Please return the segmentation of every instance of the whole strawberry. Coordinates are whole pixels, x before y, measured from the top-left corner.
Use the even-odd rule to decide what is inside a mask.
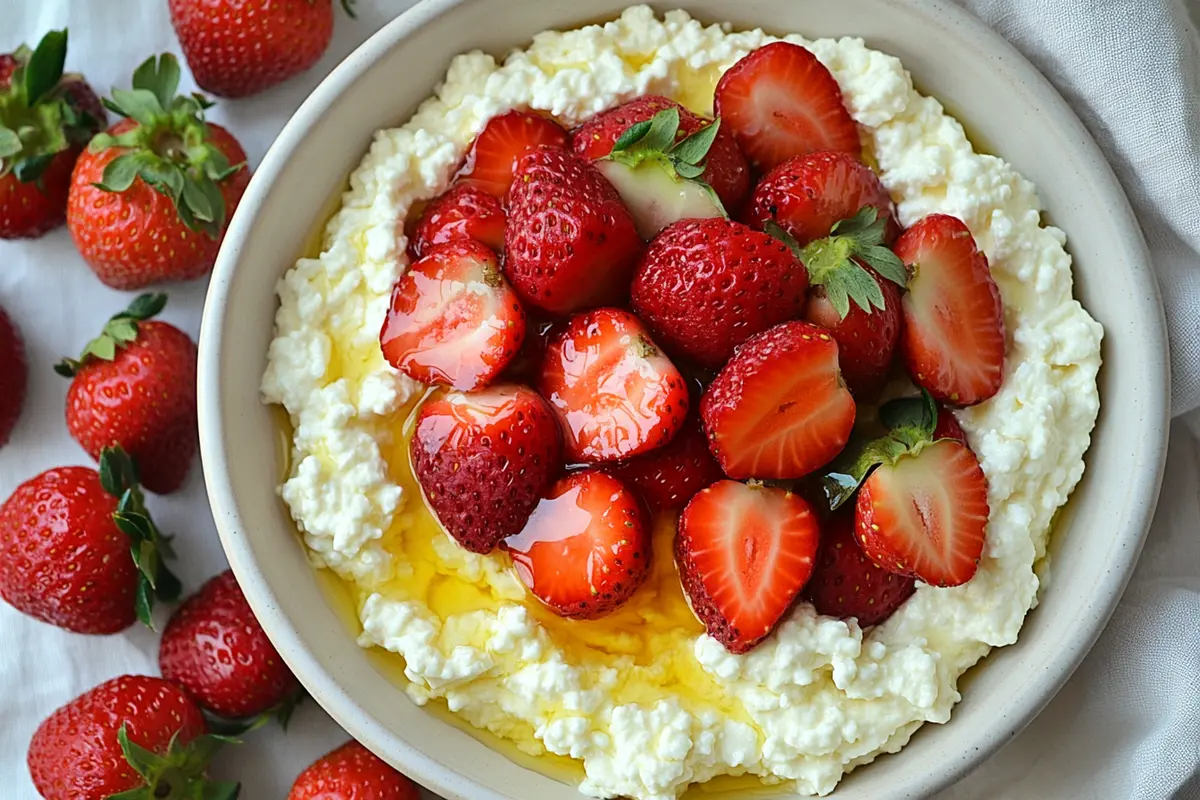
[[[243,719],[278,710],[283,718],[290,709],[299,690],[299,684],[263,631],[252,612],[232,572],[225,571],[208,582],[175,611],[163,633],[159,654],[161,673],[165,679],[180,687],[201,707],[227,719]]]
[[[19,332],[14,324],[3,308],[0,308],[0,448],[6,444],[19,418],[27,388],[28,372],[23,343]]]
[[[877,566],[865,554],[855,538],[855,518],[852,512],[842,510],[830,516],[824,528],[814,571],[804,590],[804,596],[818,613],[841,618],[855,617],[861,627],[879,624],[892,615],[915,591],[915,582],[912,578],[894,574]]]
[[[35,787],[45,800],[108,800],[112,798],[144,798],[232,800],[238,796],[239,784],[207,781],[206,770],[210,757],[226,739],[206,735],[203,714],[182,691],[158,677],[124,676],[105,682],[55,711],[38,728],[31,740],[26,761]]]
[[[103,283],[115,289],[133,290],[158,282],[196,279],[211,270],[228,222],[249,182],[245,153],[229,131],[203,120],[208,101],[198,95],[176,96],[180,75],[178,62],[169,53],[143,63],[133,74],[133,91],[114,90],[112,107],[127,117],[93,139],[74,167],[66,219],[76,247]]]
[[[23,46],[14,53],[0,56],[0,239],[38,237],[64,223],[72,168],[85,144],[106,125],[106,114],[99,100],[80,75],[63,74],[68,39],[67,30],[48,32],[33,51]]]
[[[111,634],[128,628],[136,618],[150,626],[154,599],[171,602],[179,596],[179,582],[162,561],[171,551],[145,508],[132,461],[118,448],[101,453],[100,472],[82,466],[48,470],[19,486],[0,509],[0,595],[16,609],[35,618],[78,633]]]
[[[309,69],[320,59],[329,45],[333,33],[334,15],[331,0],[169,0],[171,19],[188,64],[199,87],[216,95],[233,98],[256,94]],[[346,12],[352,16],[352,0],[341,0]]]
[[[287,800],[420,800],[418,789],[412,781],[392,768],[356,741],[351,741],[318,759],[300,774],[288,795]]]
[[[113,317],[98,337],[87,344],[78,360],[65,359],[54,368],[61,375],[72,378],[66,401],[66,427],[88,454],[97,459],[105,446],[120,445],[135,458],[145,487],[159,494],[172,493],[183,484],[197,450],[196,387],[196,346],[186,334],[166,322],[148,321],[164,307],[167,296],[146,294],[136,298],[127,310]]]

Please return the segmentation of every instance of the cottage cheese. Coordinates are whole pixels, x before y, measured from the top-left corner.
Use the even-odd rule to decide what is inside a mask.
[[[1098,403],[1101,328],[1072,297],[1071,265],[1062,231],[1041,225],[1036,188],[999,158],[975,153],[961,126],[935,100],[918,94],[900,62],[853,39],[794,41],[811,49],[837,78],[905,225],[936,211],[963,218],[988,256],[1003,296],[1009,348],[1004,387],[993,400],[958,414],[988,478],[991,510],[985,555],[973,580],[951,590],[922,586],[889,621],[868,631],[800,605],[774,636],[748,655],[733,656],[694,627],[638,644],[613,633],[608,645],[578,646],[527,600],[504,557],[465,553],[442,534],[419,535],[422,500],[403,479],[402,416],[418,388],[383,362],[376,340],[392,284],[407,264],[397,226],[414,203],[442,192],[469,142],[492,116],[515,107],[542,108],[568,125],[643,93],[667,94],[700,113],[711,113],[711,91],[722,71],[773,36],[699,24],[680,11],[659,18],[640,5],[607,25],[543,34],[500,64],[481,52],[455,58],[444,83],[403,128],[379,131],[327,228],[319,257],[300,260],[279,283],[280,308],[262,387],[265,401],[286,406],[294,429],[292,467],[281,490],[316,564],[333,569],[358,591],[363,647],[380,647],[403,656],[410,696],[420,704],[438,698],[472,724],[511,739],[529,753],[551,752],[583,762],[582,792],[599,797],[675,798],[687,785],[724,774],[754,775],[802,794],[828,794],[846,771],[900,748],[923,722],[945,722],[958,698],[957,679],[993,647],[1012,644],[1039,591],[1038,573],[1053,517],[1080,478]]]

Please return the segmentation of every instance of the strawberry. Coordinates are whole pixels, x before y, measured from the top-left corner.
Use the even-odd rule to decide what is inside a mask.
[[[815,569],[804,591],[804,596],[818,613],[843,619],[856,618],[860,626],[867,627],[881,623],[893,614],[915,591],[915,581],[882,569],[868,559],[855,539],[855,520],[853,512],[841,511],[831,516],[824,527]]]
[[[733,654],[746,653],[771,633],[788,611],[813,570],[819,536],[817,519],[803,498],[783,489],[722,479],[694,496],[682,513],[675,542],[675,556],[683,587],[691,606],[709,634]]]
[[[934,440],[945,439],[950,439],[969,446],[966,433],[952,413],[944,407],[938,406],[936,425],[932,435]]]
[[[513,182],[518,163],[529,151],[542,147],[561,149],[569,147],[569,134],[553,120],[535,113],[513,110],[491,119],[469,147],[465,159],[455,178],[461,179],[498,198],[504,198]]]
[[[885,222],[882,244],[889,244],[896,238],[899,228],[891,198],[874,172],[851,155],[843,152],[816,152],[788,160],[777,166],[761,180],[753,192],[746,214],[748,223],[760,230],[768,220],[774,221],[802,245],[829,236],[838,222],[853,218],[866,206],[875,207],[878,218]]]
[[[856,531],[863,550],[877,565],[896,574],[914,577],[934,586],[959,586],[974,576],[983,550],[989,510],[987,480],[974,454],[967,446],[948,438],[900,454],[879,465],[863,483],[856,502]]]
[[[692,417],[667,445],[613,466],[606,470],[637,491],[652,513],[682,508],[699,490],[723,478],[723,473],[712,456],[698,418]]]
[[[385,360],[415,380],[429,384],[441,384],[464,390],[478,389],[490,383],[517,354],[526,333],[526,319],[518,298],[502,275],[496,254],[482,243],[467,239],[437,246],[400,276],[393,289],[390,307],[379,336]]]
[[[752,166],[761,171],[770,170],[789,159],[819,151],[837,151],[860,157],[861,147],[857,127],[845,106],[839,85],[827,68],[808,50],[796,44],[776,42],[757,49],[736,63],[723,75],[716,88],[714,101],[716,113],[732,130],[740,147]]]
[[[162,677],[183,689],[199,706],[225,719],[243,719],[278,711],[284,720],[294,705],[301,687],[258,623],[232,572],[227,570],[210,580],[175,611],[165,629],[160,643],[159,660]]]
[[[677,122],[663,146],[649,149],[655,157],[661,158],[680,140],[690,137],[709,127],[711,122],[689,111],[679,104],[665,97],[650,95],[637,98],[593,117],[572,132],[572,146],[576,153],[595,162],[619,152],[615,146],[620,142],[637,138],[627,135],[634,126],[643,126],[644,136],[649,133],[651,120],[663,111],[674,111]],[[749,168],[731,132],[718,124],[712,133],[714,137],[695,163],[703,166],[702,170],[683,170],[699,174],[688,176],[711,187],[716,193],[725,210],[735,213],[740,209],[750,189]]]
[[[468,550],[488,554],[504,538],[521,531],[544,490],[561,471],[561,437],[555,417],[541,397],[525,386],[499,385],[473,394],[451,391],[432,397],[422,405],[410,443],[411,464],[428,503],[446,531]]]
[[[895,245],[895,253],[908,267],[912,276],[902,306],[904,325],[900,346],[904,364],[914,381],[942,402],[958,406],[974,405],[995,396],[1002,384],[1005,349],[1005,333],[1001,297],[984,254],[979,251],[966,225],[955,217],[935,213],[924,218],[904,232]]]
[[[146,294],[135,299],[127,310],[112,317],[98,337],[87,344],[78,360],[64,359],[54,368],[59,374],[72,379],[66,402],[66,427],[87,453],[97,460],[105,447],[119,444],[136,460],[144,486],[155,493],[166,494],[181,488],[191,466],[198,445],[196,393],[197,348],[188,336],[170,324],[149,320],[164,308],[167,296]]]
[[[503,251],[506,217],[499,199],[471,183],[459,183],[433,200],[424,210],[417,221],[409,246],[410,259],[415,260],[428,253],[434,246],[460,240],[477,240],[498,253]]]
[[[189,66],[200,88],[217,95],[231,98],[244,97],[263,91],[311,68],[326,51],[333,33],[334,15],[331,0],[168,0],[171,20]],[[342,0],[343,9],[353,18],[352,0]]]
[[[553,314],[565,314],[587,307],[617,302],[624,297],[643,246],[633,221],[616,190],[591,163],[565,150],[543,147],[527,152],[517,163],[515,180],[508,196],[509,215],[505,245],[505,273],[524,301]]]
[[[206,735],[203,714],[180,689],[156,677],[122,676],[103,683],[55,711],[35,730],[26,759],[35,788],[45,800],[104,800],[112,798],[204,798],[214,800],[232,800],[238,796],[239,784],[208,781],[206,772],[209,759],[227,739]]]
[[[0,56],[0,239],[39,237],[64,223],[72,169],[85,144],[107,123],[103,105],[81,76],[63,73],[67,47],[67,30],[48,32],[33,51],[23,46],[14,53]]]
[[[838,346],[828,331],[806,322],[783,323],[748,340],[716,377],[703,395],[700,410],[711,449],[726,474],[735,478],[794,479],[802,477],[831,460],[846,445],[855,420],[856,406],[841,377],[837,362]]]
[[[134,72],[133,91],[115,90],[110,108],[128,117],[94,138],[76,163],[68,199],[67,224],[77,248],[103,283],[117,289],[134,290],[156,282],[193,279],[210,272],[227,225],[249,181],[246,154],[227,130],[203,120],[208,101],[198,95],[175,96],[180,76],[178,62],[168,53],[156,61],[151,57]]]
[[[125,630],[136,618],[152,628],[151,610],[155,599],[173,603],[181,586],[162,561],[172,551],[146,510],[133,463],[125,453],[117,448],[102,452],[99,472],[82,466],[48,470],[20,485],[0,508],[0,595],[17,610],[44,622],[79,633],[110,634]]]
[[[666,444],[681,428],[689,407],[687,384],[675,366],[663,355],[635,316],[619,309],[603,308],[577,315],[548,342],[538,389],[556,412],[564,434],[564,451],[568,461],[589,463],[606,462],[638,455]]]
[[[868,312],[856,303],[849,306],[844,316],[839,314],[822,285],[814,286],[804,313],[804,319],[828,330],[838,344],[840,366],[843,378],[852,395],[859,401],[870,401],[877,397],[887,382],[889,370],[896,352],[902,327],[900,288],[870,267],[860,265],[878,288],[883,299],[881,307],[872,306]]]
[[[716,369],[728,360],[736,347],[753,335],[779,323],[798,317],[803,310],[808,288],[808,276],[787,245],[736,222],[722,219],[684,220],[668,227],[651,244],[637,269],[632,288],[632,306],[670,353]]]
[[[392,768],[356,741],[350,741],[319,759],[302,772],[289,792],[287,800],[420,800],[420,794],[415,784],[405,776]]]
[[[0,306],[0,448],[7,443],[18,420],[24,401],[28,380],[28,371],[22,339],[15,325],[4,309]]]
[[[519,578],[549,609],[566,618],[593,619],[606,615],[627,601],[647,578],[651,553],[649,530],[639,498],[614,477],[594,470],[586,470],[567,475],[550,487],[519,534],[506,540],[504,546],[511,556]]]

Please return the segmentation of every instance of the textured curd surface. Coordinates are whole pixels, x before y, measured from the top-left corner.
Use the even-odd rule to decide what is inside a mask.
[[[406,126],[379,132],[325,231],[319,257],[300,260],[280,282],[277,328],[262,386],[265,401],[285,405],[294,428],[291,471],[281,489],[316,564],[330,568],[356,588],[363,647],[380,647],[403,656],[409,696],[421,704],[437,697],[472,724],[514,741],[525,753],[557,753],[583,762],[582,792],[601,797],[674,798],[690,784],[725,774],[758,776],[805,794],[828,794],[847,770],[900,748],[923,722],[945,722],[958,699],[957,679],[992,648],[1013,643],[1040,587],[1033,565],[1043,558],[1053,515],[1079,480],[1097,409],[1100,328],[1072,297],[1071,265],[1062,231],[1041,225],[1036,188],[999,158],[975,153],[961,126],[935,100],[916,93],[902,63],[855,40],[791,40],[810,48],[835,75],[905,225],[935,211],[963,218],[988,256],[1002,293],[1010,342],[1004,387],[993,400],[958,414],[989,479],[990,520],[985,554],[974,580],[951,590],[923,586],[889,621],[864,633],[855,623],[819,616],[802,603],[776,633],[749,655],[730,656],[688,617],[668,558],[658,558],[654,577],[617,619],[594,623],[563,623],[528,602],[504,555],[480,557],[458,549],[430,520],[404,459],[403,423],[419,388],[383,362],[377,340],[392,284],[408,263],[397,231],[413,203],[442,192],[470,141],[493,115],[518,106],[546,110],[568,125],[645,92],[671,96],[700,113],[711,113],[712,89],[723,70],[773,36],[703,26],[679,11],[658,19],[647,7],[633,7],[617,21],[566,33],[546,32],[501,63],[475,52],[455,58],[444,83]],[[670,520],[658,534],[657,554],[669,552]]]

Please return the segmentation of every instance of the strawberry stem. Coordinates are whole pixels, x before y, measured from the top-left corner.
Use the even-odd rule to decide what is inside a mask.
[[[130,739],[127,722],[122,724],[116,735],[124,758],[143,780],[141,786],[110,796],[107,800],[189,800],[202,797],[206,800],[236,800],[241,785],[231,782],[210,782],[207,777],[207,769],[212,757],[220,747],[229,744],[240,744],[239,740],[224,736],[208,734],[197,737],[184,745],[179,742],[177,734],[172,737],[165,754],[161,755],[146,749]]]

